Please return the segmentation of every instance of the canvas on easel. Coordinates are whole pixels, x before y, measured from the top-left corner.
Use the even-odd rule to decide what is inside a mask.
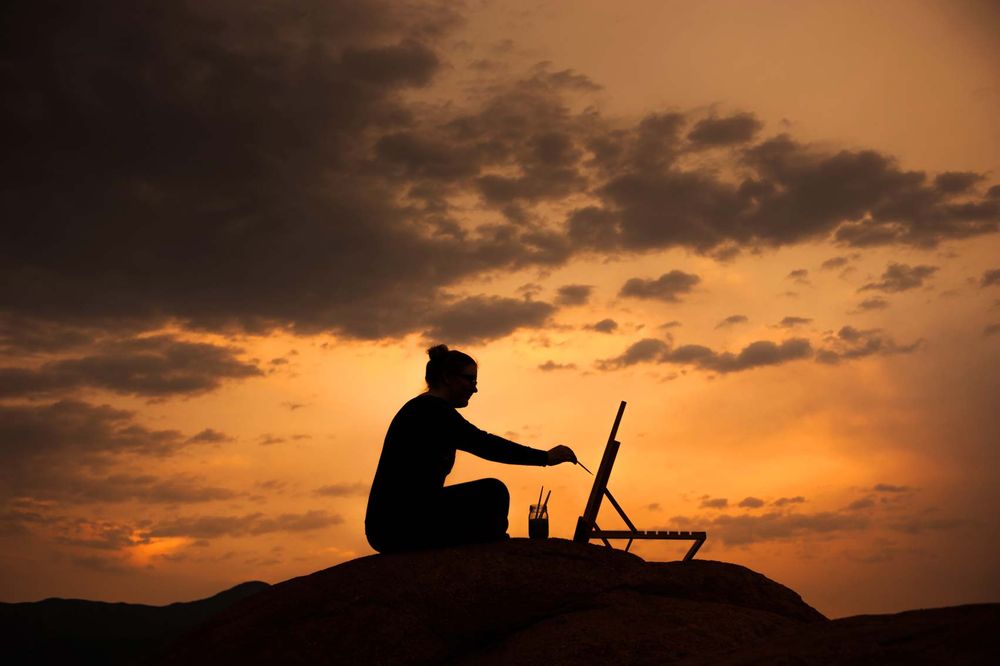
[[[594,483],[583,514],[578,519],[573,541],[585,543],[593,539],[601,539],[606,546],[611,547],[610,539],[627,539],[626,552],[631,547],[633,540],[642,539],[673,540],[687,540],[694,541],[682,560],[690,561],[707,538],[707,533],[703,531],[643,531],[636,528],[607,488],[608,483],[620,444],[615,438],[627,403],[623,400],[620,405],[599,467],[594,479]],[[608,499],[629,528],[628,530],[601,530],[596,523],[597,518],[604,496]]]

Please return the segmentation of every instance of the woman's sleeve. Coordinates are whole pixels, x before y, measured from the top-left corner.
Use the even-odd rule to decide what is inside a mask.
[[[453,420],[450,426],[453,442],[456,448],[491,461],[510,464],[541,466],[546,466],[548,461],[547,451],[531,448],[486,432],[471,424],[455,411]]]

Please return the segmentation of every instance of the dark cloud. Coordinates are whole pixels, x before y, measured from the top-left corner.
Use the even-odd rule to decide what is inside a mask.
[[[942,172],[935,177],[934,182],[934,186],[938,191],[948,194],[964,194],[969,192],[973,186],[984,179],[983,175],[972,172]]]
[[[205,516],[183,517],[159,523],[146,531],[145,536],[150,538],[165,537],[185,537],[207,539],[229,536],[233,537],[252,536],[278,532],[300,532],[321,529],[343,523],[342,516],[321,510],[313,510],[298,514],[284,514],[274,517],[267,517],[260,513],[247,514],[242,516],[209,515]]]
[[[0,314],[0,354],[23,357],[41,354],[70,351],[90,346],[102,333],[98,330],[75,326],[62,325],[27,317],[22,317]]]
[[[904,291],[922,286],[925,280],[937,271],[937,267],[924,265],[910,266],[906,264],[890,263],[878,282],[869,283],[861,287],[858,291],[876,290],[891,293]]]
[[[727,317],[718,323],[715,327],[717,329],[731,326],[748,322],[748,318],[744,315],[739,314],[735,314]]]
[[[992,269],[984,272],[979,283],[983,287],[1000,284],[1000,269]]]
[[[856,359],[874,355],[887,355],[909,353],[916,351],[922,347],[924,341],[920,339],[908,345],[900,345],[896,343],[879,329],[860,330],[850,326],[844,326],[834,335],[826,336],[825,341],[825,346],[817,351],[816,360],[822,363],[836,364],[842,361]]]
[[[234,496],[229,490],[200,484],[197,479],[182,477],[163,479],[145,475],[109,474],[104,470],[110,465],[139,456],[164,457],[206,440],[187,437],[177,430],[152,430],[136,422],[132,412],[104,405],[98,406],[78,401],[66,400],[47,405],[0,405],[0,496],[73,498],[90,501],[122,501],[133,498],[159,502],[206,501]]]
[[[803,503],[806,501],[804,497],[800,496],[795,496],[793,497],[783,497],[779,498],[771,503],[775,506],[782,507],[790,504]]]
[[[706,497],[701,499],[700,508],[723,509],[728,507],[728,500],[725,498],[712,498]]]
[[[454,313],[446,294],[464,279],[507,270],[561,265],[577,253],[616,254],[680,247],[720,257],[744,250],[832,238],[853,246],[895,243],[922,247],[997,231],[1000,208],[995,186],[977,198],[974,174],[903,171],[891,158],[871,150],[827,152],[783,136],[755,140],[760,124],[750,113],[710,119],[677,112],[648,114],[634,124],[605,117],[593,107],[576,113],[566,99],[600,88],[583,74],[542,64],[515,81],[500,77],[468,100],[418,104],[410,92],[433,85],[437,73],[450,66],[437,50],[461,19],[450,3],[414,4],[374,0],[291,3],[134,3],[94,0],[83,14],[71,5],[23,2],[8,7],[0,75],[3,197],[1,201],[0,265],[0,347],[51,350],[89,344],[96,331],[150,331],[168,323],[201,330],[264,332],[279,327],[296,334],[323,331],[369,339],[420,332],[449,332]],[[470,339],[488,339],[546,319],[547,314],[522,312],[479,330],[460,322],[458,333]],[[583,194],[594,202],[554,225],[539,204],[573,202]],[[690,168],[677,159],[697,147],[732,145],[734,150],[705,152],[720,164]],[[478,196],[489,219],[465,214],[469,194]],[[25,322],[44,334],[30,341]]]
[[[564,364],[557,363],[551,360],[549,360],[544,363],[539,365],[538,369],[546,372],[558,370],[575,369],[576,365],[572,363]]]
[[[424,333],[425,337],[432,340],[444,340],[458,343],[483,341],[505,336],[520,328],[538,328],[544,326],[557,309],[545,302],[512,299],[495,296],[475,296],[469,297],[440,308],[427,317],[428,328]]]
[[[778,327],[785,328],[792,328],[796,326],[808,324],[814,321],[810,318],[794,316],[785,316],[777,325]]]
[[[552,259],[563,252],[555,236],[535,230],[484,230],[460,244],[455,237],[428,234],[450,220],[395,206],[392,194],[431,178],[458,177],[436,158],[464,154],[459,136],[443,146],[405,143],[415,118],[400,96],[403,88],[427,85],[440,65],[430,46],[458,19],[449,7],[375,2],[275,3],[266,9],[218,2],[162,5],[142,2],[123,12],[119,3],[96,1],[82,17],[73,8],[22,4],[8,12],[3,75],[5,149],[0,167],[6,186],[1,215],[18,223],[3,226],[0,299],[6,312],[45,321],[86,322],[118,327],[126,319],[151,328],[167,316],[192,326],[221,329],[235,324],[254,332],[285,324],[299,331],[330,329],[367,338],[419,330],[419,316],[437,288],[477,271],[523,262],[534,248]],[[559,158],[558,137],[532,134],[525,142],[535,152],[538,174],[557,180],[544,166]],[[565,72],[535,76],[544,85],[581,86],[582,80]],[[400,173],[376,166],[397,163]],[[548,89],[534,96],[548,100]]]
[[[749,142],[764,125],[751,113],[743,113],[724,118],[711,117],[698,121],[687,135],[688,140],[692,143],[703,147],[738,144]]]
[[[887,308],[889,305],[888,301],[877,297],[863,300],[858,305],[858,310],[863,311],[879,310]]]
[[[354,483],[352,484],[344,483],[320,486],[314,493],[321,496],[334,497],[361,496],[367,496],[369,490],[369,486],[361,483]]]
[[[574,285],[565,285],[559,288],[556,300],[557,304],[566,306],[581,305],[587,303],[594,288],[589,285]]]
[[[672,270],[656,279],[631,278],[624,284],[619,293],[620,296],[662,300],[669,302],[678,302],[680,296],[688,293],[702,280],[698,275],[686,273],[679,270]]]
[[[997,335],[1000,331],[1000,323],[987,324],[983,330],[983,336],[990,336]]]
[[[611,333],[618,329],[618,323],[614,320],[609,318],[605,318],[593,324],[586,325],[585,328],[603,333]]]
[[[764,500],[754,497],[747,497],[740,501],[737,506],[747,508],[761,508],[764,504]]]
[[[692,365],[702,370],[723,373],[737,372],[757,367],[768,366],[811,357],[813,350],[808,340],[801,338],[792,338],[779,343],[764,340],[750,343],[737,354],[729,352],[716,352],[706,346],[690,344],[673,347],[662,340],[647,338],[633,344],[620,356],[597,362],[597,368],[609,370],[647,362]]]
[[[58,393],[84,388],[98,388],[118,393],[155,397],[165,397],[203,393],[219,387],[223,381],[263,375],[255,365],[239,360],[240,349],[178,340],[171,336],[160,336],[119,340],[101,344],[89,355],[48,362],[37,368],[0,368],[0,397]]]
[[[600,220],[601,243],[607,247],[617,237],[619,246],[628,249],[655,249],[681,246],[708,253],[745,247],[790,245],[812,239],[830,238],[857,247],[897,243],[930,248],[943,240],[996,232],[1000,215],[1000,203],[991,198],[955,201],[956,193],[944,192],[929,184],[923,172],[900,170],[892,158],[870,150],[828,153],[781,135],[742,150],[741,166],[747,174],[740,184],[728,183],[709,171],[683,170],[672,160],[672,144],[668,141],[660,150],[661,159],[640,169],[620,162],[597,192],[604,200],[603,208],[591,211],[591,218]],[[621,141],[641,143],[638,132],[626,132],[617,138]]]

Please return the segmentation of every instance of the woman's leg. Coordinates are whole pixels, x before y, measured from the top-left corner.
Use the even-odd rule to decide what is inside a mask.
[[[508,490],[502,482],[493,477],[444,487],[429,499],[414,498],[409,517],[398,516],[390,523],[366,524],[366,535],[371,546],[381,553],[409,551],[507,539],[509,503],[510,499]]]
[[[440,545],[454,545],[501,540],[507,538],[508,518],[510,496],[507,488],[499,479],[490,478],[444,487],[439,494],[435,514],[429,519],[433,524],[432,539]]]

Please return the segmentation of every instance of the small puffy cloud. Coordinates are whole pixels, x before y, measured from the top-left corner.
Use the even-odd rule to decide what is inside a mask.
[[[427,319],[429,327],[424,333],[427,339],[461,342],[478,342],[502,337],[522,328],[538,328],[544,326],[557,309],[549,303],[491,296],[473,296],[447,305],[432,313]]]
[[[918,534],[930,531],[947,531],[959,528],[968,523],[964,520],[944,517],[936,517],[926,511],[920,514],[903,517],[890,523],[889,528],[908,534]]]
[[[878,483],[871,489],[875,492],[888,493],[905,493],[910,492],[914,489],[909,486],[889,484],[885,483]]]
[[[616,321],[609,318],[605,318],[593,324],[586,325],[585,328],[603,333],[611,333],[618,329],[618,325]]]
[[[744,315],[739,314],[735,314],[727,317],[718,323],[715,327],[717,329],[728,327],[739,324],[746,323],[748,322],[748,318]]]
[[[1000,268],[996,269],[991,269],[984,272],[980,280],[980,285],[984,287],[994,285],[1000,285]]]
[[[874,355],[887,355],[911,353],[920,349],[924,341],[920,339],[908,345],[899,345],[879,329],[860,330],[851,326],[844,326],[834,335],[828,336],[825,340],[825,346],[817,351],[816,358],[818,362],[829,364],[836,364],[846,360],[852,360]]]
[[[765,503],[762,499],[750,496],[740,501],[738,505],[739,507],[748,508],[758,508],[763,507]]]
[[[262,446],[269,446],[286,442],[285,438],[280,437],[269,434],[262,434],[258,439],[258,443]]]
[[[775,506],[782,507],[790,504],[794,504],[803,503],[806,501],[804,497],[800,496],[796,496],[792,497],[783,497],[779,498],[771,503]]]
[[[869,311],[885,309],[889,307],[889,303],[884,299],[875,297],[866,299],[860,302],[857,307],[859,311]]]
[[[646,362],[692,365],[702,370],[725,373],[742,371],[757,367],[780,364],[812,356],[813,350],[808,340],[801,338],[792,338],[779,343],[763,340],[750,343],[737,354],[729,352],[716,352],[704,345],[690,344],[673,347],[662,340],[647,338],[635,343],[619,356],[597,362],[598,368],[605,370],[619,368]]]
[[[850,511],[858,511],[871,508],[875,506],[875,502],[873,498],[869,497],[866,497],[853,501],[844,509]]]
[[[741,545],[769,541],[777,541],[798,538],[810,535],[830,535],[867,530],[871,524],[870,518],[865,514],[852,512],[848,513],[833,512],[799,513],[768,512],[760,515],[745,514],[735,515],[723,514],[710,520],[707,526],[714,538],[719,538],[725,545]],[[683,519],[676,522],[696,523],[696,520]]]
[[[600,369],[609,369],[629,366],[645,362],[661,362],[670,348],[668,344],[662,340],[651,338],[645,338],[631,345],[618,357],[597,362]]]
[[[814,319],[795,316],[785,316],[777,325],[778,327],[783,328],[794,328],[794,327],[811,323]]]
[[[283,514],[273,517],[267,517],[260,513],[256,513],[239,516],[214,515],[182,517],[158,523],[143,533],[146,538],[172,537],[186,537],[198,539],[210,539],[225,536],[237,537],[244,536],[253,536],[278,532],[300,532],[321,529],[342,523],[343,519],[340,515],[331,514],[324,510],[313,510],[298,514]]]
[[[668,302],[678,302],[681,296],[690,292],[702,280],[698,275],[686,273],[675,269],[655,279],[631,278],[624,284],[619,293],[620,296],[660,300]]]
[[[187,441],[190,443],[219,443],[233,441],[233,438],[223,433],[210,428],[206,428],[192,436]]]
[[[823,261],[821,265],[821,270],[832,270],[846,266],[850,261],[849,257],[843,256],[836,256]]]
[[[335,497],[360,496],[364,496],[368,494],[370,486],[360,483],[341,483],[337,484],[324,485],[316,489],[315,494],[320,496]]]
[[[689,142],[701,147],[720,146],[739,144],[751,141],[756,133],[764,126],[752,113],[740,113],[724,118],[711,117],[703,119],[697,122],[687,136]]]
[[[589,299],[593,291],[593,286],[589,285],[582,285],[572,284],[559,287],[556,299],[556,304],[567,306],[581,305],[586,303]]]
[[[808,269],[794,269],[785,278],[792,280],[798,284],[806,285],[810,284],[808,277]]]
[[[63,486],[48,485],[44,487],[36,487],[33,493],[34,497],[52,499],[62,501],[112,503],[134,501],[152,504],[189,504],[233,499],[239,494],[231,489],[205,484],[195,477],[181,476],[162,478],[146,474],[118,473],[103,477],[78,475],[66,480]]]
[[[706,497],[701,499],[700,508],[723,509],[728,507],[728,502],[727,498],[714,498]]]
[[[537,369],[547,372],[559,370],[575,369],[576,365],[572,363],[564,364],[557,363],[551,360],[549,360],[544,363],[539,365]]]
[[[924,281],[939,269],[934,266],[925,265],[911,266],[906,264],[890,263],[878,282],[869,283],[861,287],[859,291],[877,290],[889,293],[900,292],[920,287],[924,284]]]

